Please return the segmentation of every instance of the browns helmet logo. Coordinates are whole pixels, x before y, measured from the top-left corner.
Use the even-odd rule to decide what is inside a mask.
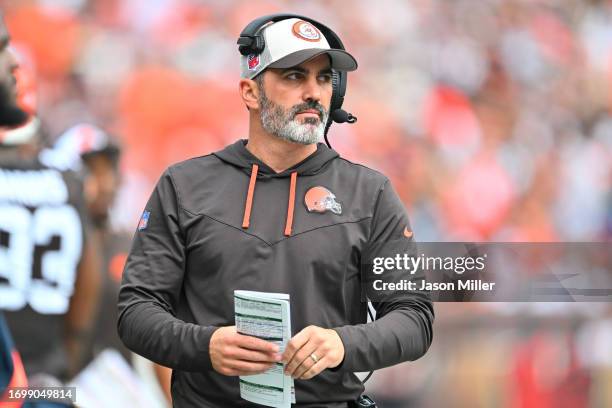
[[[338,215],[342,213],[342,209],[341,204],[336,201],[336,196],[331,191],[324,187],[320,186],[315,186],[308,190],[305,195],[305,204],[309,212],[314,212],[323,213],[327,211],[330,211]]]

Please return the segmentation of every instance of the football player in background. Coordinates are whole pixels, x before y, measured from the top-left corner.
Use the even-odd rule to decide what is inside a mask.
[[[89,125],[78,125],[71,130],[78,132],[91,139],[92,143],[84,143],[81,158],[85,166],[85,184],[87,208],[94,227],[93,231],[101,245],[103,278],[102,292],[96,327],[94,331],[93,353],[97,353],[108,347],[116,348],[131,364],[131,353],[123,344],[118,335],[116,328],[116,323],[118,316],[116,304],[123,270],[131,244],[132,238],[131,234],[115,231],[110,224],[109,215],[120,185],[120,174],[119,169],[120,149],[118,144],[102,130]],[[171,403],[170,388],[171,369],[157,364],[153,363],[153,369],[161,389],[168,402]]]
[[[98,298],[100,279],[94,241],[86,234],[88,227],[80,180],[73,174],[48,168],[37,160],[41,135],[39,121],[29,112],[24,112],[15,101],[33,101],[34,89],[23,89],[28,82],[14,76],[18,66],[13,54],[8,48],[9,37],[3,21],[0,25],[0,100],[0,109],[3,127],[0,133],[0,309],[4,311],[16,347],[20,354],[31,385],[57,385],[57,380],[64,381],[76,373],[85,353],[86,340],[92,329]]]
[[[84,194],[84,206],[91,224],[91,233],[99,246],[101,277],[100,303],[96,313],[95,322],[87,355],[82,368],[104,349],[111,348],[120,352],[127,362],[131,363],[131,352],[124,347],[114,329],[115,321],[117,314],[115,305],[123,264],[132,238],[125,234],[121,234],[110,229],[109,212],[115,198],[119,183],[119,164],[120,150],[119,145],[101,129],[89,124],[79,124],[70,128],[57,138],[52,148],[42,150],[39,156],[42,163],[57,170],[74,172],[82,178]]]
[[[113,229],[110,220],[110,212],[121,183],[120,164],[121,149],[117,141],[102,129],[91,124],[83,123],[72,127],[62,134],[55,142],[53,148],[43,150],[40,155],[42,163],[61,170],[71,170],[83,176],[86,208],[93,227],[92,232],[100,246],[102,278],[100,301],[92,338],[92,345],[86,363],[92,361],[99,353],[108,348],[116,350],[122,355],[126,362],[134,367],[133,355],[122,343],[116,330],[117,311],[116,304],[123,269],[132,240],[132,235]],[[171,369],[155,364],[153,369],[158,382],[168,402],[171,403],[170,390]]]
[[[14,73],[18,66],[15,57],[9,48],[9,36],[2,16],[0,14],[0,126],[12,126],[22,124],[27,118],[27,114],[17,107],[16,99],[16,79]],[[16,349],[2,311],[0,309],[0,398],[5,399],[7,388],[12,387],[22,387],[27,386],[27,380],[21,359]],[[0,250],[0,262],[5,262],[3,258],[4,253]],[[0,229],[0,248],[4,236]],[[5,278],[0,275],[0,284]]]

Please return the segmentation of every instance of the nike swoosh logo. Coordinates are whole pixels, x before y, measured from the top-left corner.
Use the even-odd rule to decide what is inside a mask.
[[[407,226],[406,228],[405,226],[403,233],[406,238],[411,238],[413,235],[413,231],[408,230]]]

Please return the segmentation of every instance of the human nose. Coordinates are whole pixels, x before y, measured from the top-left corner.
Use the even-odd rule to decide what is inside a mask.
[[[306,102],[311,100],[314,101],[319,102],[321,98],[321,86],[317,80],[316,76],[308,76],[307,80],[304,83],[304,89],[303,98]]]

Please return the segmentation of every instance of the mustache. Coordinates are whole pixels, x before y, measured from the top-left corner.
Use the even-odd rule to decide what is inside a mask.
[[[321,121],[325,113],[324,106],[319,103],[315,101],[311,101],[297,105],[295,105],[291,110],[290,115],[291,119],[295,119],[298,113],[307,110],[312,109],[317,110],[319,118]]]

